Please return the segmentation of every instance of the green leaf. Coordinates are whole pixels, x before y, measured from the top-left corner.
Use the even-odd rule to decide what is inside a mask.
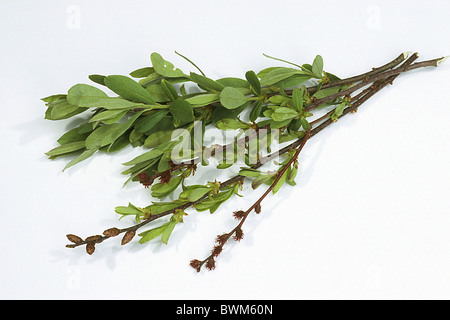
[[[256,189],[261,185],[265,183],[269,183],[274,177],[274,175],[262,174],[254,179],[252,183],[252,189]]]
[[[185,190],[180,194],[179,199],[184,201],[193,202],[197,201],[201,198],[208,193],[212,191],[212,188],[201,185],[195,185],[186,187],[185,186]]]
[[[246,72],[245,76],[247,80],[250,84],[253,89],[256,93],[257,95],[261,95],[261,84],[257,76],[254,71],[250,71]]]
[[[50,113],[52,119],[63,119],[67,117],[68,116],[70,116],[75,112],[79,111],[80,107],[76,105],[71,104],[65,99],[61,99],[51,103],[51,108],[52,106]],[[83,109],[83,111],[85,110],[87,109]]]
[[[255,169],[247,168],[241,168],[241,169],[238,174],[241,176],[250,177],[257,177],[261,175],[262,174],[261,171]]]
[[[281,88],[288,88],[297,86],[311,79],[314,76],[308,75],[295,75],[287,78],[274,84],[274,86]]]
[[[152,96],[155,100],[157,102],[166,102],[172,100],[166,95],[165,91],[160,83],[153,83],[155,84],[151,84],[146,87],[146,90],[149,91]]]
[[[319,55],[317,55],[314,60],[313,64],[312,65],[312,71],[318,78],[322,78],[323,74],[323,58]]]
[[[116,120],[113,122],[116,122],[122,118],[127,112],[127,110],[118,109],[116,110],[107,110],[99,113],[92,117],[89,121],[90,122],[102,121],[112,119]]]
[[[274,104],[280,105],[284,103],[289,103],[291,99],[288,97],[281,95],[275,95],[269,98],[269,102],[270,102]]]
[[[211,118],[214,123],[216,123],[221,120],[228,118],[236,118],[250,103],[250,101],[247,102],[241,106],[235,109],[227,109],[220,105],[215,106],[215,107],[211,115]]]
[[[142,244],[150,241],[156,238],[162,234],[169,224],[170,222],[167,223],[160,226],[143,232],[137,235],[141,237],[141,238],[139,241],[140,244]]]
[[[167,115],[169,111],[167,110],[156,110],[144,117],[143,117],[136,122],[135,128],[137,131],[142,133],[150,130],[157,124]]]
[[[145,110],[142,110],[138,112],[121,126],[121,130],[118,130],[118,131],[113,139],[109,148],[108,147],[108,151],[111,151],[115,141],[121,137],[122,135],[126,133],[126,132],[134,123],[141,115],[144,111]]]
[[[100,148],[107,145],[112,143],[118,138],[118,134],[123,130],[124,124],[115,123],[101,126],[96,129],[87,137],[86,142],[86,148],[91,150]]]
[[[306,119],[305,117],[301,117],[300,119],[301,123],[301,127],[302,126],[304,130],[309,130],[310,128],[310,124]]]
[[[67,95],[61,94],[56,94],[58,95],[53,95],[43,98],[41,98],[42,101],[48,103],[46,104],[62,99],[66,99],[67,97]]]
[[[173,64],[168,61],[164,60],[160,54],[155,52],[151,54],[151,59],[153,66],[153,67],[157,73],[165,77],[173,78],[182,77],[187,77],[180,69],[176,69]]]
[[[169,99],[171,101],[175,100],[178,98],[178,94],[174,86],[169,82],[166,79],[162,79],[160,83],[162,89],[165,94]]]
[[[136,70],[130,73],[130,77],[131,76],[134,78],[145,78],[147,77],[154,72],[154,68],[150,67],[145,67]]]
[[[279,68],[281,67],[269,67],[267,68],[266,68],[258,72],[257,75],[260,79],[264,77],[270,72]]]
[[[111,90],[123,98],[131,101],[149,104],[151,105],[156,103],[150,92],[145,89],[138,83],[132,79],[128,77],[120,75],[113,75],[106,77],[104,81],[106,86]]]
[[[184,100],[178,99],[171,103],[169,107],[169,111],[172,115],[175,121],[180,125],[194,121],[194,114],[193,109],[190,103]]]
[[[117,97],[107,97],[105,98],[100,98],[96,100],[92,99],[90,103],[89,102],[87,106],[93,108],[103,108],[112,110],[117,109],[131,109],[145,106],[147,106],[140,103],[137,103]]]
[[[294,139],[298,139],[302,138],[305,134],[305,131],[293,131],[295,132],[280,135],[279,138],[279,143],[282,143],[294,140]]]
[[[113,143],[112,143],[108,146],[103,147],[99,149],[101,151],[110,153],[119,151],[126,147],[130,144],[129,138],[129,134],[125,134],[127,133],[120,135],[119,136]]]
[[[85,148],[85,142],[83,141],[76,141],[78,142],[73,142],[64,144],[53,149],[47,152],[46,155],[52,157],[58,156],[74,152]]]
[[[225,77],[227,78],[223,78],[216,80],[216,82],[225,87],[231,87],[238,88],[249,89],[249,84],[246,80],[238,78],[230,77]]]
[[[198,84],[198,85],[207,89],[210,91],[215,91],[220,92],[224,87],[224,86],[217,82],[207,77],[191,72],[190,75],[190,79],[194,82]]]
[[[277,193],[281,187],[284,183],[287,177],[288,172],[287,171],[286,169],[285,171],[281,177],[278,181],[273,188],[273,194]]]
[[[130,166],[138,164],[156,158],[160,156],[164,153],[162,150],[157,149],[153,149],[143,154],[138,156],[131,160],[127,162],[123,163],[123,165],[128,166]]]
[[[298,116],[298,112],[290,108],[284,107],[277,107],[279,108],[275,108],[271,116],[272,119],[276,121],[283,121],[294,118],[294,117]]]
[[[218,129],[225,130],[230,130],[245,129],[250,127],[249,125],[238,120],[230,118],[226,118],[216,122],[216,126]]]
[[[166,212],[170,210],[172,210],[182,205],[185,202],[179,201],[176,201],[172,202],[152,202],[154,203],[147,208],[150,210],[150,215],[157,215],[161,213]]]
[[[226,87],[221,91],[220,96],[220,101],[223,106],[228,109],[234,109],[239,107],[248,101],[248,99],[242,92],[242,91],[236,88],[230,87]]]
[[[173,221],[171,218],[171,220],[168,224],[164,230],[161,235],[161,241],[165,244],[167,245],[169,239],[178,221]]]
[[[103,98],[108,98],[107,94],[101,90],[95,87],[89,85],[83,84],[77,84],[69,89],[67,97],[67,101],[71,104],[76,105],[82,107],[90,107],[92,103],[96,102]]]
[[[162,198],[167,196],[173,192],[180,184],[184,177],[180,176],[176,176],[178,177],[174,177],[167,183],[162,183],[154,184],[151,189],[152,191],[152,196],[158,198]]]
[[[92,81],[96,83],[101,85],[105,85],[104,80],[106,76],[102,75],[94,74],[93,75],[89,75],[88,78]]]
[[[202,94],[198,94],[191,97],[186,98],[185,100],[195,107],[203,106],[219,101],[220,97],[218,93],[206,93]]]
[[[251,111],[249,116],[249,120],[253,122],[254,121],[260,116],[263,106],[263,105],[262,101],[258,101],[253,107]]]
[[[286,180],[286,181],[288,184],[293,186],[296,185],[295,178],[298,172],[298,163],[294,163],[291,169],[288,173]]]
[[[298,88],[294,88],[292,94],[293,101],[293,105],[296,111],[298,112],[302,111],[303,107],[303,95],[304,91]]]
[[[327,97],[340,91],[342,89],[339,87],[334,87],[330,88],[322,89],[314,93],[313,96],[314,97],[318,99],[321,99]]]
[[[297,69],[281,67],[276,67],[278,68],[271,69],[268,73],[264,74],[260,80],[262,86],[265,86],[274,84],[280,81],[288,78],[294,75],[305,75],[305,72],[302,71]]]
[[[139,216],[144,213],[143,212],[143,211],[138,208],[130,203],[129,204],[127,207],[123,206],[119,206],[115,208],[115,212],[122,215],[134,215]]]
[[[95,153],[98,149],[89,149],[91,150],[86,150],[81,154],[77,157],[68,163],[63,170],[63,171],[73,166],[78,163],[87,159]]]
[[[93,130],[94,128],[92,123],[85,123],[81,125],[68,131],[60,137],[57,141],[59,144],[63,145],[68,143],[80,141],[84,141],[87,137]]]
[[[207,197],[206,199],[202,200],[196,204],[195,205],[195,209],[198,211],[203,211],[208,210],[212,213],[223,203],[229,199],[234,193],[234,188],[230,188],[232,189],[224,190],[213,196]]]
[[[153,148],[171,140],[172,130],[167,130],[163,131],[157,131],[150,134],[146,139],[144,143],[144,146],[148,148]]]
[[[279,121],[272,121],[270,124],[270,128],[273,129],[278,129],[282,127],[288,126],[292,120],[293,119],[285,119],[287,120]]]
[[[336,106],[336,107],[332,115],[331,114],[331,119],[335,121],[342,115],[344,110],[346,106],[346,104],[347,103],[343,102]]]

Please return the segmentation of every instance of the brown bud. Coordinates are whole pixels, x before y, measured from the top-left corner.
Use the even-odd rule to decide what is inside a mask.
[[[103,235],[107,237],[114,237],[118,235],[119,233],[120,235],[120,230],[117,228],[113,227],[113,228],[108,229],[103,232]]]
[[[87,244],[86,247],[86,252],[90,255],[92,255],[94,253],[95,249],[95,243],[91,242]]]
[[[259,202],[255,207],[255,211],[258,215],[261,211],[261,206]]]
[[[66,236],[68,240],[74,243],[79,243],[83,241],[81,238],[75,235],[71,234],[67,234]]]
[[[95,236],[90,236],[85,239],[85,241],[90,242],[96,242],[96,240],[98,240],[103,237],[100,235],[93,235]]]
[[[132,230],[128,230],[130,231],[127,231],[122,239],[121,244],[124,245],[130,242],[134,237],[136,233],[136,231]]]

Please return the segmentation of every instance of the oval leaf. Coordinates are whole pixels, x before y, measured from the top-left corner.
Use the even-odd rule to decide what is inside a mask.
[[[233,109],[237,108],[242,105],[248,101],[248,99],[242,92],[242,91],[236,88],[230,87],[226,87],[221,91],[220,96],[220,101],[223,106],[228,109]]]
[[[132,79],[125,76],[119,75],[112,75],[104,78],[105,85],[114,92],[125,99],[133,101],[138,102],[149,104],[155,104],[155,101],[149,91],[144,88],[138,83]]]
[[[179,69],[174,67],[174,65],[168,61],[164,60],[160,54],[155,52],[151,54],[151,59],[153,66],[153,67],[157,73],[163,76],[173,78],[182,77],[186,77],[186,75]]]
[[[82,107],[89,107],[93,103],[98,101],[99,99],[108,97],[106,93],[99,89],[95,87],[89,85],[83,84],[77,84],[69,89],[67,97],[67,101],[72,104]]]

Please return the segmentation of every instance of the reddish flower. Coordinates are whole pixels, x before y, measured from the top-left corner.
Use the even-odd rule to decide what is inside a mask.
[[[218,235],[216,239],[216,241],[219,245],[223,245],[228,240],[229,236],[229,234],[221,234],[223,235]]]
[[[141,172],[136,176],[139,180],[142,185],[146,188],[150,187],[153,183],[154,179],[148,176],[149,175],[145,172]]]
[[[171,174],[170,170],[169,170],[162,172],[160,175],[160,179],[161,183],[166,184],[164,183],[169,183],[171,179]]]
[[[246,213],[244,211],[240,210],[239,211],[235,211],[233,214],[234,218],[238,220],[242,219],[245,215]]]
[[[234,239],[237,241],[239,241],[243,239],[243,236],[244,234],[241,228],[237,228],[234,235]]]
[[[217,257],[222,251],[223,247],[220,245],[216,246],[215,246],[212,251],[213,256]]]
[[[190,261],[190,266],[195,269],[196,269],[197,272],[201,272],[200,271],[203,264],[202,262],[196,259]]]
[[[214,257],[213,259],[212,257],[208,259],[206,263],[206,268],[209,270],[214,270],[215,268],[215,262]]]

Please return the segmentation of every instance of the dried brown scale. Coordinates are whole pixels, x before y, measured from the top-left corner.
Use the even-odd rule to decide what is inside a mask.
[[[90,242],[86,244],[86,250],[87,254],[92,255],[94,253],[95,249],[95,244],[94,242]]]
[[[74,243],[79,243],[83,241],[82,238],[79,237],[75,235],[71,234],[67,234],[66,236],[68,240]]]
[[[121,244],[122,245],[124,245],[130,242],[131,242],[131,241],[134,237],[136,233],[136,231],[134,230],[130,230],[128,231],[127,231],[122,239]]]
[[[103,232],[103,235],[107,237],[114,237],[120,234],[120,230],[118,228],[114,227],[108,229]]]

